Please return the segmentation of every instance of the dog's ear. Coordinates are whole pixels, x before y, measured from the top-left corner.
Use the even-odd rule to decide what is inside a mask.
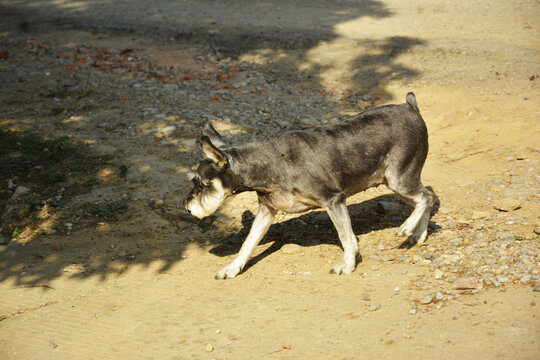
[[[203,151],[207,157],[215,163],[220,167],[226,166],[229,162],[227,157],[223,150],[215,146],[208,136],[203,135],[200,139]]]
[[[200,127],[201,135],[201,139],[205,136],[207,137],[214,147],[221,149],[222,149],[226,148],[226,144],[220,135],[214,128],[208,120],[203,120],[201,123]]]

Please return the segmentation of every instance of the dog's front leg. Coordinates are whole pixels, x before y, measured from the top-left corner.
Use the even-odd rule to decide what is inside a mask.
[[[276,211],[260,202],[258,211],[248,235],[241,248],[237,256],[233,262],[219,271],[214,278],[218,279],[235,278],[242,270],[248,260],[251,253],[266,233],[271,225],[273,221]]]
[[[337,264],[330,272],[338,274],[350,274],[355,270],[357,261],[358,251],[358,241],[353,231],[349,214],[345,201],[345,194],[340,193],[331,198],[326,205],[326,209],[336,229],[344,251],[344,255],[343,262]]]

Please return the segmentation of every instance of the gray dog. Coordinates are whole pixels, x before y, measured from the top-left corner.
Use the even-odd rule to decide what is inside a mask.
[[[372,187],[384,184],[413,206],[414,210],[398,230],[398,236],[410,236],[409,241],[423,243],[426,239],[431,210],[436,198],[435,194],[423,186],[420,179],[422,170],[428,151],[428,134],[413,93],[407,93],[405,104],[384,106],[368,110],[337,124],[301,130],[291,130],[283,132],[268,140],[229,147],[208,121],[201,123],[201,144],[207,159],[202,160],[192,178],[194,188],[187,197],[184,203],[186,210],[198,218],[203,218],[215,212],[225,200],[236,194],[247,191],[257,191],[259,208],[249,233],[234,261],[216,274],[216,279],[234,278],[241,272],[254,248],[261,240],[271,225],[278,210],[290,213],[298,213],[322,207],[327,211],[336,229],[344,251],[343,261],[334,266],[331,272],[338,274],[349,274],[355,270],[359,250],[345,201],[347,197]]]

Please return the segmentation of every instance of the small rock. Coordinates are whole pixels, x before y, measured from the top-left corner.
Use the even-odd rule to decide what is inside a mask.
[[[423,296],[423,297],[419,299],[420,303],[425,305],[429,304],[434,300],[435,296],[436,295],[431,294],[427,294],[429,295]]]
[[[509,232],[503,231],[498,231],[496,234],[497,241],[498,240],[502,240],[511,241],[515,240],[515,235]]]
[[[283,349],[287,350],[291,350],[292,348],[291,344],[287,343],[284,343],[282,346]]]
[[[62,270],[65,272],[79,274],[79,273],[83,273],[86,271],[86,267],[82,264],[72,264],[67,266]]]
[[[15,190],[11,198],[11,200],[15,200],[21,196],[29,192],[30,190],[31,189],[23,186],[18,186]]]
[[[281,251],[286,254],[296,254],[302,252],[303,248],[300,246],[296,244],[286,244],[281,247]]]
[[[307,126],[318,126],[320,125],[320,121],[314,118],[310,118],[304,118],[300,119],[300,123]]]
[[[45,230],[44,233],[46,235],[51,235],[56,233],[57,231],[54,229],[47,229],[49,230]]]
[[[58,345],[53,341],[51,341],[49,342],[49,346],[52,350],[53,349],[57,348]]]
[[[377,250],[383,251],[385,248],[384,244],[380,243],[381,244],[378,244],[377,248],[379,249]]]
[[[460,277],[455,280],[453,284],[453,288],[456,289],[460,290],[469,289],[480,289],[484,286],[482,284],[482,280],[478,279],[474,277]]]
[[[533,291],[540,292],[540,284],[535,284],[534,289],[533,287]]]
[[[503,199],[494,204],[494,208],[500,211],[508,212],[516,210],[521,207],[521,202],[517,199]]]
[[[415,315],[417,312],[417,308],[415,307],[416,308],[412,308],[409,312],[411,315]]]
[[[462,217],[456,220],[456,224],[459,226],[465,226],[469,225],[469,221],[466,219]]]
[[[369,293],[364,293],[363,296],[363,300],[365,301],[369,301],[371,300],[370,295]]]
[[[445,275],[445,273],[441,270],[440,269],[436,269],[434,273],[435,280],[436,279],[442,279]]]
[[[214,346],[210,344],[207,344],[205,348],[205,351],[209,353],[214,351]]]
[[[380,309],[381,307],[381,305],[377,303],[373,304],[371,304],[369,308],[369,311],[376,311]]]
[[[490,212],[488,211],[477,211],[472,213],[471,218],[474,220],[482,219],[483,218],[487,218],[490,216]]]
[[[437,292],[435,296],[436,299],[440,301],[441,300],[443,300],[444,296],[441,292]]]
[[[394,289],[394,294],[397,295],[398,295],[400,291],[400,287],[398,286],[397,285]]]
[[[164,206],[164,200],[160,199],[151,199],[149,202],[149,206],[153,208],[160,208]]]
[[[532,275],[528,274],[520,278],[520,282],[524,284],[527,284],[531,282],[531,276]]]
[[[422,281],[418,281],[413,284],[417,287],[419,287],[419,288],[424,286],[424,282]]]

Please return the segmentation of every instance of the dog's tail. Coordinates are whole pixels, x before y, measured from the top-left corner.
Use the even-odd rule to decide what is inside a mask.
[[[406,96],[406,100],[407,104],[411,106],[416,112],[420,112],[416,100],[416,98],[413,92],[409,92]]]

